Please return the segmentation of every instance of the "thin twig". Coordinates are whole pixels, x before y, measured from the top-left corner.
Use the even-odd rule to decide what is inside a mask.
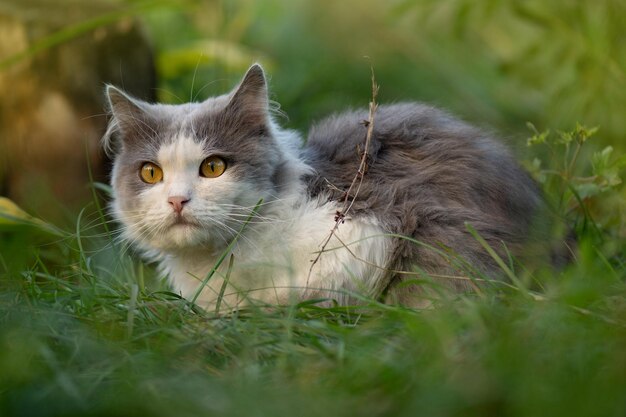
[[[337,211],[335,217],[335,223],[328,236],[321,245],[321,248],[312,262],[308,274],[306,287],[308,287],[310,278],[314,267],[318,262],[327,245],[338,230],[340,224],[344,223],[345,219],[353,205],[359,193],[367,168],[367,162],[369,155],[368,151],[370,147],[371,139],[373,134],[375,114],[378,106],[376,100],[379,88],[376,82],[373,68],[371,68],[372,98],[369,104],[369,112],[368,119],[362,122],[367,127],[367,131],[365,139],[364,150],[362,154],[358,169],[347,191],[345,191],[345,196],[342,209]],[[351,198],[351,191],[355,189],[353,196]]]
[[[416,272],[391,269],[369,261],[356,255],[350,248],[350,243],[346,243],[337,236],[335,237],[341,245],[339,248],[343,248],[347,250],[350,255],[357,260],[367,265],[384,271],[388,273],[403,275],[408,275],[421,277],[426,276],[434,278],[439,278],[471,281],[475,280],[479,281],[492,282],[492,280],[473,278],[467,276],[436,274],[424,271],[418,271]],[[332,247],[329,251],[336,249]]]

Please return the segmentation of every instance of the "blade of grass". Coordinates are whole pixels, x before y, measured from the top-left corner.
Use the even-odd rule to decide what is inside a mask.
[[[26,58],[64,43],[95,29],[112,23],[124,17],[137,15],[146,10],[159,7],[176,4],[176,2],[169,0],[164,0],[160,1],[146,1],[124,9],[104,14],[91,19],[86,20],[76,24],[65,27],[51,34],[40,39],[28,48],[9,57],[0,61],[0,71],[4,70]]]
[[[507,276],[524,295],[529,296],[527,288],[515,274],[506,264],[503,260],[495,251],[476,230],[469,222],[465,222],[465,227],[469,232],[481,245],[487,252],[496,262],[500,268],[504,271]]]
[[[84,268],[87,268],[91,274],[91,272],[89,269],[88,263],[82,243],[81,230],[81,221],[86,209],[87,208],[83,208],[79,213],[76,223],[76,239],[80,255],[80,259],[83,264]]]
[[[90,157],[89,156],[89,151],[86,144],[85,146],[85,159],[87,163],[87,167],[90,189],[92,194],[92,198],[96,208],[96,211],[108,237],[109,237],[109,240],[112,240],[111,233],[107,222],[105,216],[103,209],[100,203],[100,199],[98,196],[96,191],[97,189],[95,185],[93,175]]]
[[[30,226],[58,237],[64,238],[68,236],[68,234],[54,225],[32,216],[26,212],[11,200],[5,197],[0,197],[0,226],[14,226],[19,225]]]
[[[234,260],[234,256],[235,255],[231,254],[229,260],[229,262],[227,272],[221,287],[220,290],[216,304],[215,311],[215,315],[219,314],[220,309],[225,292],[227,286],[229,281],[233,266]]]
[[[256,215],[259,208],[262,205],[263,199],[260,199],[252,210],[251,214],[247,217],[242,226],[231,242],[223,252],[218,260],[211,270],[204,279],[194,295],[191,301],[192,304],[195,304],[202,291],[207,284],[217,271],[223,262],[237,242],[244,230],[255,215]]]
[[[137,299],[139,291],[139,286],[135,284],[131,286],[131,291],[129,303],[128,307],[127,320],[127,338],[130,339],[132,338],[134,325],[135,312],[137,303]]]

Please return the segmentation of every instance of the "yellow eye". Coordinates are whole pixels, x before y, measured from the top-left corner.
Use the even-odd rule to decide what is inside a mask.
[[[149,184],[153,184],[157,183],[161,181],[163,177],[163,172],[161,168],[154,164],[149,162],[147,162],[142,165],[140,172],[140,178],[145,182]]]
[[[226,162],[221,158],[216,156],[212,156],[207,158],[201,163],[200,170],[200,175],[207,178],[214,178],[218,177],[223,174],[226,168]]]

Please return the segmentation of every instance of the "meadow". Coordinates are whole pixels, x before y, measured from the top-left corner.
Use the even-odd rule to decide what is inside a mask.
[[[345,107],[366,107],[371,96],[370,77],[373,68],[380,88],[379,101],[423,100],[444,107],[472,122],[499,132],[543,189],[552,213],[574,230],[578,241],[574,260],[561,268],[531,269],[500,259],[505,281],[484,282],[478,291],[456,295],[436,286],[424,275],[411,284],[432,287],[437,293],[433,308],[415,310],[362,297],[361,305],[321,307],[318,299],[287,306],[253,306],[226,315],[205,311],[170,290],[159,274],[118,239],[118,227],[106,212],[111,188],[104,182],[90,181],[91,200],[53,220],[0,197],[0,416],[524,416],[625,416],[626,406],[626,191],[621,180],[626,166],[626,38],[620,23],[626,19],[626,5],[616,0],[572,4],[568,1],[509,3],[492,0],[412,1],[218,1],[146,2],[122,1],[124,15],[141,19],[154,43],[160,100],[175,103],[219,94],[231,88],[251,62],[261,61],[269,72],[272,95],[288,116],[279,123],[304,132],[313,121]],[[110,21],[95,20],[67,33],[78,36]],[[51,38],[47,48],[72,39]]]

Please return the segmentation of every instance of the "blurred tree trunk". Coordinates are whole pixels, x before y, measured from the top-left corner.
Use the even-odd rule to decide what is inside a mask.
[[[103,92],[105,83],[112,83],[143,99],[152,100],[154,95],[155,73],[151,46],[139,23],[131,18],[123,17],[106,26],[98,26],[68,41],[27,56],[0,70],[0,192],[43,215],[52,215],[57,201],[63,206],[78,207],[89,199],[89,164],[96,180],[106,181],[107,164],[99,143],[107,122]],[[32,47],[37,41],[62,29],[119,10],[119,4],[98,0],[85,1],[81,0],[0,0],[0,62]]]

